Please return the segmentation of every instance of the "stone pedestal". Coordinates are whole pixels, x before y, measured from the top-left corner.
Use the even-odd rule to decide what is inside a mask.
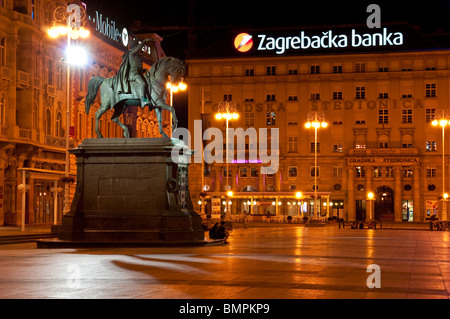
[[[69,151],[77,157],[77,186],[70,212],[63,216],[59,240],[74,243],[108,243],[147,244],[170,243],[196,243],[204,241],[204,232],[201,226],[201,217],[194,211],[189,192],[187,157],[180,155],[176,161],[172,158],[173,147],[187,147],[177,139],[158,138],[116,139],[86,139],[77,148]]]

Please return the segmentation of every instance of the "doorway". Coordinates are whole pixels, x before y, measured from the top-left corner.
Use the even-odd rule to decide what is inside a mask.
[[[394,193],[392,189],[386,186],[382,186],[377,188],[375,192],[375,220],[387,220],[394,221]]]

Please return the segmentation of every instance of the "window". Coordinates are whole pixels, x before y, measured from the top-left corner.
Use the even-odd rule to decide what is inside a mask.
[[[35,1],[37,0],[31,0],[31,19],[34,20],[35,18],[36,10]]]
[[[413,147],[411,143],[403,143],[402,146],[402,148],[412,148]]]
[[[0,95],[0,126],[5,126],[6,124],[6,108],[5,101],[5,97],[2,93],[2,95]],[[38,128],[36,127],[35,127],[36,129]]]
[[[311,74],[320,74],[320,65],[311,65]]]
[[[428,123],[432,122],[435,118],[435,110],[437,109],[426,109],[426,122]]]
[[[426,174],[428,178],[433,178],[437,176],[436,172],[437,174],[437,172],[436,168],[427,168],[426,170]]]
[[[320,100],[320,93],[311,93],[311,100]]]
[[[254,76],[254,68],[252,67],[247,67],[245,70],[245,76]]]
[[[356,94],[355,99],[365,99],[365,87],[363,86],[358,86],[360,87],[356,87]]]
[[[426,151],[431,152],[437,151],[436,145],[436,141],[426,141]]]
[[[411,166],[406,166],[402,168],[402,176],[406,178],[411,178],[413,175],[413,170]]]
[[[251,168],[251,177],[254,178],[258,177],[259,175],[259,173],[258,168]]]
[[[393,166],[389,166],[387,167],[386,168],[386,178],[393,178],[394,176],[394,170]]]
[[[365,167],[364,167],[359,166],[355,167],[356,172],[356,176],[357,178],[361,178],[365,177]]]
[[[224,98],[223,101],[230,102],[232,101],[232,94],[224,94]]]
[[[342,73],[342,65],[334,65],[333,68],[333,73]]]
[[[387,99],[389,98],[389,94],[385,92],[383,93],[379,93],[378,98],[381,99]]]
[[[267,112],[266,115],[266,124],[269,125],[276,125],[276,113],[274,112]]]
[[[239,177],[243,178],[247,178],[248,176],[248,169],[245,167],[241,167],[239,170]]]
[[[402,123],[412,123],[412,110],[410,109],[405,109],[407,110],[402,110]]]
[[[56,77],[57,83],[56,83],[58,91],[63,89],[63,78],[62,65],[58,65],[56,69]]]
[[[245,125],[248,127],[253,127],[254,125],[254,113],[252,112],[246,112],[244,113]]]
[[[378,110],[378,123],[381,124],[385,124],[389,123],[389,113],[387,109],[382,109]]]
[[[434,83],[426,83],[426,97],[436,97],[436,84]]]
[[[404,93],[406,94],[402,94],[402,98],[412,98],[412,94],[410,93]]]
[[[276,101],[276,97],[275,94],[267,94],[266,97],[266,101]]]
[[[365,63],[363,62],[359,62],[361,63],[355,63],[355,72],[358,73],[364,73],[365,71]]]
[[[288,97],[288,101],[297,101],[298,100],[298,96],[293,95]]]
[[[288,74],[291,75],[296,75],[298,74],[298,70],[293,68],[291,68],[288,70]]]
[[[333,145],[333,152],[337,153],[341,153],[343,152],[343,148],[342,145]]]
[[[297,153],[298,151],[298,137],[296,136],[290,136],[288,139],[288,153]]]
[[[376,178],[381,178],[382,176],[382,167],[373,167],[373,177]]]
[[[310,150],[311,153],[314,153],[315,151],[315,143],[313,142],[309,145],[311,145]],[[317,151],[319,154],[320,150],[320,142],[317,142]]]
[[[6,38],[1,38],[0,41],[0,66],[5,66],[6,64]]]
[[[310,169],[310,177],[319,177],[320,175],[320,167],[316,166],[318,167],[311,166]]]
[[[389,148],[389,146],[388,142],[379,142],[379,148]]]
[[[297,167],[288,167],[288,172],[289,178],[296,178],[297,176]]]
[[[389,68],[387,67],[379,67],[379,70],[377,71],[382,72],[388,72],[389,70]]]
[[[54,66],[53,65],[53,61],[50,59],[48,59],[47,62],[47,84],[51,85],[55,84],[53,82],[53,75],[54,69],[53,71]]]
[[[341,166],[334,166],[333,169],[333,178],[342,178],[343,167]]]
[[[343,96],[342,92],[340,91],[336,92],[333,92],[333,100],[342,100]]]
[[[272,65],[271,66],[267,66],[266,73],[268,75],[276,75],[276,67]]]

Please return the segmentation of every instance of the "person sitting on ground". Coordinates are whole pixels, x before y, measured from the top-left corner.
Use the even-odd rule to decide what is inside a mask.
[[[210,239],[214,239],[218,238],[216,236],[217,229],[219,228],[219,224],[220,223],[216,222],[209,232],[209,235]]]
[[[229,236],[229,232],[226,230],[225,225],[225,221],[222,221],[220,224],[220,225],[216,231],[216,239],[224,239],[224,242],[227,243],[227,240]]]
[[[357,229],[356,221],[355,223],[354,221],[351,227],[351,229]]]

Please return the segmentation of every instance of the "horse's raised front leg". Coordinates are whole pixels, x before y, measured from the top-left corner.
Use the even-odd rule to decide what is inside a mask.
[[[155,113],[157,117],[157,119],[159,126],[159,132],[163,138],[171,138],[164,132],[163,128],[162,117],[162,111],[160,109],[156,108],[155,109]]]
[[[175,110],[173,107],[165,103],[165,101],[161,99],[159,99],[156,104],[163,110],[165,110],[169,111],[172,115],[172,131],[173,131],[177,128],[178,122],[178,121]]]

